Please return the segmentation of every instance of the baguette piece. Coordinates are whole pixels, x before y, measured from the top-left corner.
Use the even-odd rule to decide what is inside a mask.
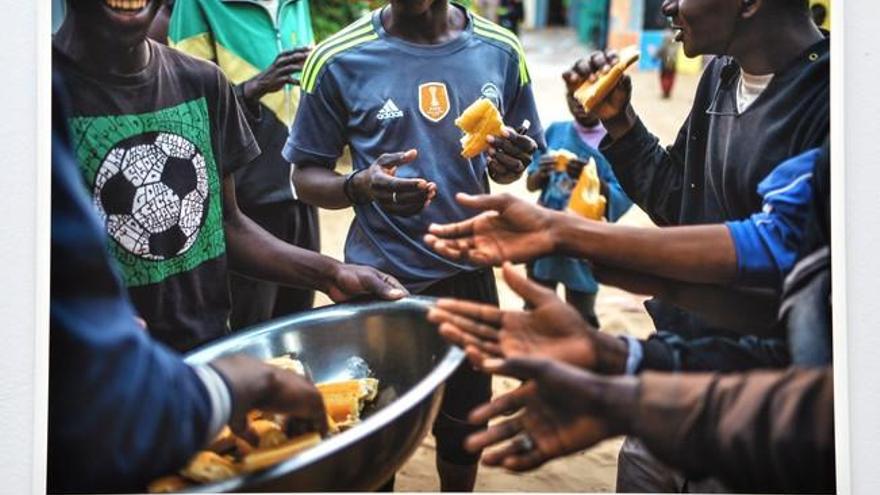
[[[304,366],[302,362],[287,355],[276,357],[264,361],[268,364],[285,370],[294,372],[302,376],[306,375]]]
[[[258,449],[243,458],[241,464],[241,470],[245,473],[249,473],[261,470],[267,468],[287,459],[302,451],[320,443],[322,437],[317,433],[309,433],[297,437],[288,441],[281,445],[272,448]]]
[[[480,98],[466,109],[455,121],[455,125],[464,131],[465,135],[461,138],[462,150],[461,155],[465,158],[473,158],[488,149],[489,144],[486,138],[490,136],[501,136],[503,123],[500,113],[490,99]]]
[[[586,112],[590,112],[599,103],[606,98],[617,85],[623,76],[626,69],[638,60],[640,56],[639,51],[633,46],[622,50],[619,62],[614,65],[608,72],[602,75],[594,82],[586,81],[575,91],[574,96],[582,106]]]
[[[269,448],[278,446],[288,441],[288,439],[282,430],[281,426],[275,422],[267,419],[259,419],[249,423],[248,435],[254,439],[258,448]]]
[[[211,483],[221,481],[236,476],[238,473],[236,466],[228,459],[210,451],[200,451],[180,473],[184,477],[191,480],[202,483]]]
[[[359,379],[321,383],[316,385],[323,398],[328,415],[333,421],[335,426],[340,429],[345,429],[352,426],[360,420],[360,413],[365,403],[374,400],[378,394],[378,380],[374,378]]]
[[[316,384],[316,386],[322,395],[352,395],[363,401],[371,401],[375,399],[378,393],[378,379],[372,378],[357,379],[332,382],[327,382]]]
[[[153,481],[148,485],[147,490],[150,493],[178,493],[192,484],[184,478],[178,475],[171,475],[159,478]]]
[[[568,206],[568,210],[583,217],[594,220],[601,220],[605,214],[607,199],[600,192],[600,182],[598,176],[595,159],[591,158],[582,171],[578,181],[572,191]]]

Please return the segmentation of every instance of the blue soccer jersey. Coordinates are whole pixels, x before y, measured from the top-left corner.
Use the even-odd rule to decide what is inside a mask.
[[[368,168],[380,155],[415,148],[420,152],[416,161],[398,168],[398,177],[421,177],[438,184],[438,195],[429,207],[416,216],[401,217],[388,214],[375,204],[355,206],[356,216],[346,240],[345,261],[372,266],[395,276],[412,291],[418,291],[437,281],[474,268],[445,260],[429,249],[422,240],[429,224],[459,221],[474,216],[474,212],[458,205],[453,198],[458,191],[472,194],[488,192],[487,163],[485,154],[469,160],[460,156],[462,133],[453,122],[475,100],[486,96],[497,105],[507,126],[518,127],[527,119],[532,123],[528,134],[543,148],[543,138],[521,45],[512,33],[468,12],[468,25],[462,34],[447,43],[432,45],[413,44],[389,35],[383,28],[378,9],[319,45],[307,61],[302,80],[303,96],[283,156],[293,163],[334,167],[345,146],[350,146],[354,169]]]

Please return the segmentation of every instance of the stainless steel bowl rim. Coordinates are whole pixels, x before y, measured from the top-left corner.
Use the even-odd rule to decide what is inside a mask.
[[[242,478],[257,480],[264,477],[269,478],[277,474],[290,472],[304,467],[320,460],[331,453],[349,447],[365,437],[391,424],[393,420],[416,406],[446,380],[464,360],[465,354],[459,347],[450,345],[449,349],[432,371],[416,385],[394,401],[361,422],[356,427],[336,435],[301,453],[266,470],[195,488],[199,491],[206,489],[221,491],[238,486]],[[313,320],[331,317],[343,317],[349,314],[353,315],[362,309],[385,305],[407,305],[420,307],[426,310],[435,304],[436,299],[422,296],[411,296],[398,301],[360,304],[341,305],[315,310],[296,318],[297,322],[305,323]],[[239,339],[255,334],[271,331],[275,326],[269,326],[233,336]],[[197,350],[186,357],[187,361],[204,362],[199,357],[204,351]]]

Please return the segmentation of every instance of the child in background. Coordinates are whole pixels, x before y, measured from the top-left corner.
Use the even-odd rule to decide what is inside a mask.
[[[605,215],[606,219],[613,222],[627,212],[633,203],[622,190],[607,160],[597,149],[606,132],[598,118],[584,110],[570,91],[567,95],[567,103],[574,120],[555,122],[548,127],[545,134],[548,153],[536,152],[528,169],[527,188],[531,191],[541,190],[539,204],[550,209],[563,210],[567,208],[571,193],[583,169],[591,158],[595,161],[601,184],[601,191],[607,200]],[[566,290],[566,301],[578,310],[585,320],[599,329],[599,323],[595,311],[595,303],[598,286],[586,261],[554,255],[538,259],[529,265],[529,277],[541,284],[554,289],[561,282]],[[578,157],[569,160],[565,171],[556,171],[556,151],[567,150]]]
[[[670,98],[676,77],[677,63],[677,58],[679,45],[674,38],[674,33],[671,28],[667,28],[661,45],[658,50],[655,57],[659,61],[660,79],[662,94],[664,100]]]

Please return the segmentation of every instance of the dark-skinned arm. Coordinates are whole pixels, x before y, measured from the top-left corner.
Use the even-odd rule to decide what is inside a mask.
[[[780,337],[772,328],[777,319],[779,299],[777,292],[770,290],[727,287],[710,284],[700,284],[677,281],[594,264],[593,272],[598,281],[606,285],[614,286],[633,293],[656,296],[664,301],[694,313],[710,325],[760,337]]]
[[[236,203],[234,177],[230,176],[224,180],[223,191],[224,225],[229,256],[230,268],[245,275],[289,286],[316,289],[326,293],[335,301],[342,301],[361,294],[373,294],[386,299],[398,299],[406,295],[406,290],[392,277],[368,267],[344,264],[334,259],[284,242],[274,237],[242,213]]]
[[[591,111],[599,117],[608,133],[600,145],[600,149],[609,161],[626,194],[646,212],[657,225],[677,225],[684,191],[684,157],[688,136],[689,122],[685,122],[673,144],[667,148],[661,145],[658,138],[649,131],[638,116],[631,102],[633,87],[631,77],[625,74],[612,92]],[[569,91],[573,91],[586,81],[594,81],[620,60],[616,53],[598,51],[578,61],[563,76]],[[694,100],[702,98],[706,90],[702,83]]]
[[[791,369],[784,371],[758,371],[736,374],[650,373],[637,378],[599,376],[551,359],[520,358],[487,361],[485,370],[521,380],[524,385],[475,409],[470,416],[471,424],[483,424],[495,419],[487,430],[470,435],[464,445],[473,453],[485,449],[482,463],[515,471],[529,471],[548,461],[589,448],[600,441],[624,433],[639,437],[659,460],[695,479],[715,475],[737,493],[830,493],[835,491],[833,369]],[[502,418],[512,411],[520,411],[514,418]]]
[[[732,282],[736,277],[737,264],[735,248],[728,229],[722,224],[664,228],[660,229],[634,227],[587,220],[571,215],[558,215],[553,228],[559,250],[563,254],[589,259],[597,263],[688,282],[724,284]]]
[[[464,206],[484,213],[465,221],[444,225],[431,225],[426,241],[437,253],[454,260],[465,260],[482,265],[499,265],[504,261],[523,262],[552,253],[587,259],[597,263],[687,282],[725,284],[734,281],[737,273],[736,251],[728,229],[724,224],[661,228],[640,228],[589,220],[572,214],[546,209],[508,194],[472,196],[459,194],[456,199]]]
[[[325,167],[307,163],[302,163],[297,165],[294,171],[293,178],[300,201],[308,204],[327,209],[342,209],[352,206],[351,202],[346,196],[343,191],[345,176]]]

